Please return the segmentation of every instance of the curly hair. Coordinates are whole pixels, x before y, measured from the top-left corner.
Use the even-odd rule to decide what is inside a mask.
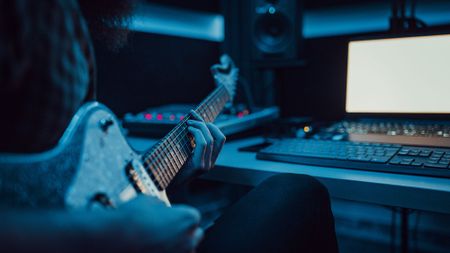
[[[34,152],[50,148],[56,144],[75,111],[89,95],[95,82],[95,66],[91,34],[95,34],[95,39],[102,41],[113,50],[122,46],[126,40],[126,28],[114,28],[119,24],[125,24],[131,12],[131,2],[115,0],[81,0],[79,4],[76,0],[1,0],[0,5],[0,113],[2,120],[0,127],[0,150],[12,152]]]

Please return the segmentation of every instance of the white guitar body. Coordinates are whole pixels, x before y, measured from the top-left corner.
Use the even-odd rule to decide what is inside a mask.
[[[124,137],[122,130],[119,123],[114,115],[106,108],[95,102],[94,104],[87,104],[80,113],[85,113],[85,120],[85,139],[82,145],[83,152],[80,158],[79,167],[70,188],[65,197],[66,205],[73,207],[80,207],[89,205],[89,201],[96,197],[91,194],[104,194],[113,205],[117,205],[128,201],[137,196],[138,193],[133,185],[139,182],[144,184],[145,189],[143,193],[156,197],[170,205],[168,198],[164,190],[160,191],[148,176],[142,163],[141,155],[135,152],[129,145]],[[134,180],[131,178],[130,170],[136,171],[139,177]]]
[[[142,192],[156,197],[170,205],[168,198],[164,190],[160,191],[148,176],[141,161],[141,156],[128,145],[117,118],[103,105],[94,102],[86,104],[77,112],[56,148],[40,154],[1,154],[0,159],[1,176],[0,178],[1,198],[10,200],[14,206],[63,206],[71,208],[84,208],[99,204],[107,206],[116,206],[132,199]],[[130,170],[138,171],[139,178],[133,180],[129,174]],[[146,191],[140,191],[133,185],[137,183],[144,184]],[[39,198],[43,191],[47,195],[45,199]],[[35,186],[41,188],[39,193],[34,191]]]
[[[124,136],[118,120],[108,108],[93,101],[82,106],[75,115],[57,146],[53,149],[46,152],[35,154],[0,154],[0,204],[19,207],[53,208],[57,207],[80,208],[88,208],[100,205],[106,207],[115,207],[134,198],[139,194],[144,194],[156,197],[170,206],[165,190],[192,154],[194,142],[188,133],[186,122],[192,115],[187,115],[178,125],[149,151],[142,153],[138,153],[129,146]],[[223,55],[221,59],[221,64],[214,65],[211,69],[218,87],[195,109],[207,122],[213,122],[225,105],[233,98],[238,72],[229,56]]]

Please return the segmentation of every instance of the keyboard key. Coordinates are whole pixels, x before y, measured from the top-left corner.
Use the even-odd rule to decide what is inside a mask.
[[[397,165],[400,164],[401,160],[399,159],[394,159],[390,161],[389,164]]]
[[[421,151],[419,154],[419,156],[423,157],[427,157],[430,156],[431,152],[429,151]]]
[[[409,165],[413,162],[411,161],[406,161],[404,160],[399,163],[402,165]]]
[[[447,165],[436,163],[425,163],[424,165],[425,167],[436,168],[446,168],[449,166]]]
[[[423,164],[424,163],[420,162],[414,161],[416,162],[412,162],[411,165],[414,166],[419,166],[419,167],[423,165]]]
[[[371,160],[370,157],[364,156],[353,156],[346,158],[351,161],[369,161]]]
[[[419,150],[410,150],[408,153],[408,155],[413,156],[418,156],[419,154]]]
[[[438,151],[434,151],[431,156],[432,157],[441,158],[443,156],[443,152]]]
[[[378,156],[374,156],[370,161],[377,163],[386,163],[389,159],[391,157]]]
[[[409,151],[410,150],[405,150],[403,149],[399,151],[398,154],[399,155],[408,155]]]

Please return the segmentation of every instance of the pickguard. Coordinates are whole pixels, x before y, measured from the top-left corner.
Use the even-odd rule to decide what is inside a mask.
[[[132,160],[135,167],[143,169],[140,159],[140,154],[136,153],[128,144],[122,132],[119,122],[109,109],[98,103],[94,102],[86,104],[77,112],[57,146],[53,149],[45,152],[34,154],[0,154],[0,198],[3,205],[18,207],[55,208],[61,207],[72,208],[83,208],[90,207],[94,196],[101,194],[107,196],[115,206],[119,205],[135,197],[138,193],[131,183],[126,171],[127,166]],[[157,197],[169,205],[167,197],[164,191],[159,191],[150,179],[144,182],[147,189],[145,194]]]
[[[140,155],[133,151],[125,139],[118,121],[114,115],[107,110],[98,110],[91,114],[86,123],[86,131],[79,166],[73,182],[66,196],[66,203],[71,207],[81,207],[90,205],[96,194],[103,194],[109,197],[115,207],[136,197],[138,193],[130,182],[126,169],[131,163],[136,167],[142,166],[140,163]],[[147,180],[145,185],[148,189],[145,193],[159,198],[164,201],[167,201],[165,193],[158,191],[156,187],[151,180]],[[106,128],[102,126],[102,122],[108,122],[109,126]]]

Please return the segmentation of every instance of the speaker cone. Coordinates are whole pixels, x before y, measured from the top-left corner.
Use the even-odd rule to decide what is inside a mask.
[[[270,13],[268,12],[259,16],[254,24],[255,28],[254,33],[255,44],[258,49],[266,53],[270,54],[274,54],[283,52],[289,45],[292,39],[292,28],[290,20],[284,15],[279,12]]]

